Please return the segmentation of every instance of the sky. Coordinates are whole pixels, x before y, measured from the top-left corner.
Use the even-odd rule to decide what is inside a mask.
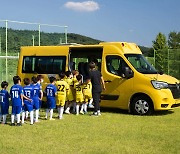
[[[68,25],[68,33],[75,33],[87,36],[96,39],[104,41],[118,41],[133,42],[139,45],[150,47],[152,46],[152,41],[155,40],[156,35],[160,32],[164,33],[168,38],[168,34],[172,31],[180,32],[180,0],[93,0],[47,0],[0,0],[0,20],[4,20],[23,21],[37,23],[49,24],[62,25]],[[12,24],[8,26],[11,28],[17,28],[18,26]],[[30,29],[35,27],[32,25],[26,25]],[[49,28],[47,31],[53,31],[52,29]],[[54,29],[54,31],[61,31],[59,29],[57,30]],[[0,26],[2,26],[2,22],[0,22]]]

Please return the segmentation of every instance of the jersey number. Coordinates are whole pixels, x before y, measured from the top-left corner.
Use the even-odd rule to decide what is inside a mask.
[[[29,98],[30,98],[31,94],[30,96],[31,92],[32,91],[25,91],[25,96]]]
[[[53,91],[51,89],[47,89],[47,96],[53,96]]]
[[[12,91],[13,98],[18,98],[19,96],[18,91]]]
[[[3,102],[3,96],[0,96],[0,102]]]
[[[81,91],[81,87],[80,86],[76,86],[76,91]]]
[[[65,85],[58,85],[58,91],[64,92]]]

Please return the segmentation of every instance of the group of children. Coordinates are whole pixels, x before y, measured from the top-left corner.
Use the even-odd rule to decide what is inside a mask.
[[[32,126],[35,122],[39,122],[38,117],[39,119],[39,110],[41,107],[41,102],[44,94],[48,100],[46,100],[47,106],[46,112],[45,119],[48,119],[48,114],[50,114],[50,120],[54,120],[53,115],[53,111],[57,106],[58,114],[58,118],[61,119],[63,118],[63,113],[71,114],[70,113],[71,106],[73,108],[72,110],[77,116],[79,113],[84,114],[87,112],[87,106],[89,102],[92,103],[92,85],[90,79],[86,79],[85,83],[82,80],[82,75],[79,74],[77,70],[72,72],[68,71],[66,72],[61,72],[57,80],[54,76],[49,77],[50,84],[47,85],[44,91],[42,91],[41,83],[43,82],[43,76],[39,74],[36,78],[34,75],[31,79],[25,77],[23,81],[25,86],[23,88],[21,85],[21,78],[18,76],[14,76],[13,79],[14,85],[10,89],[10,94],[7,90],[8,84],[5,80],[1,84],[2,91],[1,89],[0,94],[0,123],[2,120],[2,124],[6,124],[6,117],[8,113],[9,109],[9,99],[10,97],[12,102],[11,125],[14,126],[15,124],[15,119],[17,122],[17,126],[21,126],[30,114],[30,123]]]

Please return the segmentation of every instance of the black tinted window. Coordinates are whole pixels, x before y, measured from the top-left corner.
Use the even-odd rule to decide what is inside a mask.
[[[47,74],[57,74],[61,71],[65,71],[66,59],[66,57],[64,56],[55,56],[51,57],[45,56],[25,56],[23,60],[23,64],[22,73],[30,73]]]
[[[123,69],[128,66],[124,60],[120,57],[115,55],[110,55],[112,56],[106,56],[106,63],[107,71],[115,75],[122,76],[123,72]]]

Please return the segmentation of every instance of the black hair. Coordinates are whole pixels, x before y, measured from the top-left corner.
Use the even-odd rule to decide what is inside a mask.
[[[82,78],[82,74],[81,76],[80,74],[76,76],[76,77],[79,82]]]
[[[94,62],[90,62],[89,64],[89,68],[92,69],[94,69],[96,65]]]
[[[38,80],[37,77],[33,76],[31,79],[34,84],[36,84]]]
[[[62,71],[59,75],[60,79],[63,79],[65,77],[65,73],[63,72]]]
[[[24,78],[24,80],[23,80],[25,85],[29,85],[30,83],[30,79],[28,78]]]
[[[19,84],[17,83],[22,80],[21,79],[19,76],[14,76],[13,79],[14,84]]]
[[[51,84],[52,83],[57,80],[56,79],[56,78],[52,76],[49,78]]]
[[[67,77],[70,77],[71,73],[70,71],[66,71],[65,74]]]
[[[44,76],[42,75],[38,75],[37,77],[37,81],[38,81],[44,78]]]
[[[1,83],[1,88],[9,87],[8,86],[8,82],[4,81]]]

